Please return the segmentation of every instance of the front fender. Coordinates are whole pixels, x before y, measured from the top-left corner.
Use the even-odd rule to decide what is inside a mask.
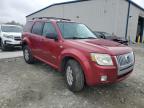
[[[84,56],[83,52],[80,51],[75,49],[67,49],[63,51],[62,51],[59,57],[58,56],[59,60],[60,61],[61,61],[66,57],[71,57],[75,59],[76,60],[81,64],[85,61],[88,61],[88,57],[86,57],[86,52]]]
[[[22,46],[26,43],[31,49],[32,47],[32,45],[30,41],[29,42],[29,38],[28,40],[25,36],[22,40]]]

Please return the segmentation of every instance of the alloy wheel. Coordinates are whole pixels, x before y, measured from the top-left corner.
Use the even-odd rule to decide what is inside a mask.
[[[66,75],[67,81],[70,86],[72,86],[74,78],[73,80],[73,77],[72,72],[73,74],[73,72],[71,67],[69,65],[66,70]]]

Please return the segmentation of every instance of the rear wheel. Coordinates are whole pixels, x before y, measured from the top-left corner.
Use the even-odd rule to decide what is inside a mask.
[[[26,62],[26,63],[31,64],[35,63],[34,62],[34,58],[30,49],[27,45],[23,47],[23,52],[24,58]]]
[[[73,60],[69,60],[66,65],[65,70],[65,77],[68,88],[72,91],[75,92],[81,91],[84,87],[84,77],[83,72],[80,65],[77,61]]]

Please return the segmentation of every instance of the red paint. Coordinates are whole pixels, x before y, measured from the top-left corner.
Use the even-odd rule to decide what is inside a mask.
[[[67,40],[63,39],[61,32],[58,26],[57,25],[55,20],[51,20],[52,23],[56,30],[58,34],[58,39],[56,42],[55,40],[46,38],[42,36],[37,35],[27,32],[25,32],[24,31],[22,41],[23,39],[23,43],[27,43],[30,47],[35,58],[36,58],[46,63],[59,70],[60,72],[63,67],[61,67],[62,60],[66,57],[71,57],[75,59],[75,60],[79,62],[84,72],[85,77],[87,85],[93,86],[97,84],[112,83],[114,83],[122,80],[129,76],[129,75],[132,71],[132,70],[127,74],[120,77],[117,74],[117,66],[116,61],[114,57],[115,56],[122,54],[125,54],[133,51],[132,50],[130,47],[114,42],[102,39],[92,39],[72,40]],[[90,53],[93,53],[91,52],[100,53],[105,53],[111,55],[114,65],[115,66],[100,66],[94,62],[91,61],[90,57]],[[108,80],[105,82],[101,82],[99,78],[103,75],[107,75],[108,76]]]

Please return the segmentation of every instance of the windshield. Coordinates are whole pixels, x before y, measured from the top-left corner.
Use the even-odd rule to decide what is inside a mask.
[[[16,26],[2,26],[1,28],[3,32],[22,32],[22,27]]]
[[[76,23],[70,22],[59,22],[57,23],[60,29],[63,36],[63,38],[68,39],[96,39],[97,37],[83,24]]]

